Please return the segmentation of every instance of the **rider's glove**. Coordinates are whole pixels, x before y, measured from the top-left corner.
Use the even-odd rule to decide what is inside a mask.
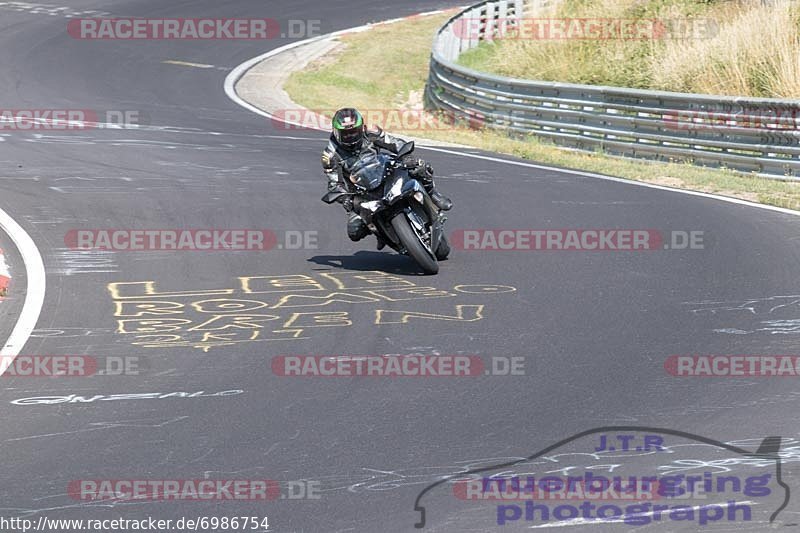
[[[407,169],[411,170],[416,169],[422,164],[424,164],[424,160],[418,159],[408,156],[408,157],[404,158],[402,162],[403,166]]]
[[[422,159],[418,159],[415,163],[409,172],[409,174],[415,177],[422,178],[432,179],[434,174],[433,167]]]
[[[352,197],[348,196],[346,196],[341,198],[340,202],[345,210],[345,211],[349,213],[349,212],[353,211],[353,201]]]

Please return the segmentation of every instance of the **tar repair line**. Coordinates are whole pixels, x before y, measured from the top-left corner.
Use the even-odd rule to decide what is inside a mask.
[[[587,177],[670,192],[712,199],[729,203],[782,213],[795,216],[800,216],[800,211],[761,204],[740,199],[701,192],[674,188],[595,173],[551,167],[544,165],[461,152],[426,145],[419,143],[427,149],[464,157],[560,173],[568,175]],[[375,23],[339,31],[289,44],[248,60],[233,69],[226,78],[224,84],[224,89],[228,97],[237,104],[259,115],[290,125],[303,127],[309,129],[318,129],[306,125],[284,120],[256,107],[242,99],[235,91],[235,85],[247,72],[257,64],[271,57],[301,46],[325,39],[331,39],[344,34],[362,32],[368,30],[377,25],[394,23],[406,19],[400,18],[379,23]],[[435,11],[411,16],[410,18],[439,13],[442,11]]]
[[[0,350],[0,374],[1,376],[12,363],[24,346],[36,325],[43,306],[46,286],[46,279],[44,265],[41,255],[34,242],[25,230],[4,211],[0,208],[0,229],[8,235],[19,251],[26,269],[27,281],[27,287],[24,305],[16,324],[5,345]]]

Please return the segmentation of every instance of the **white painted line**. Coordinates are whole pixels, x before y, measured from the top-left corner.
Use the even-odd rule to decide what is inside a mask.
[[[252,112],[270,119],[275,119],[283,123],[319,131],[327,131],[320,128],[314,128],[299,123],[284,120],[256,107],[242,99],[236,92],[235,85],[249,70],[259,63],[269,58],[295,48],[319,41],[330,40],[342,35],[364,31],[376,26],[389,24],[412,18],[428,16],[444,13],[444,10],[436,10],[382,22],[368,24],[323,35],[288,44],[248,60],[236,67],[229,73],[224,82],[224,89],[227,96],[236,103]]]
[[[752,202],[746,200],[707,193],[674,188],[594,173],[575,170],[568,170],[539,164],[523,162],[476,154],[459,152],[417,143],[427,149],[464,157],[549,171],[598,179],[682,194],[707,198],[734,204],[782,213],[795,216],[800,216],[800,211],[783,208]],[[382,23],[375,23],[336,32],[289,44],[253,58],[234,68],[225,79],[224,89],[228,97],[241,106],[259,115],[290,125],[321,131],[327,131],[322,129],[284,120],[256,107],[240,98],[235,90],[235,86],[239,79],[249,70],[257,64],[264,60],[294,48],[325,39],[331,39],[344,34],[364,31]],[[403,19],[393,19],[389,22],[396,22]]]
[[[7,263],[6,264],[4,253],[2,249],[0,249],[0,300],[2,300],[11,278],[11,275]]]
[[[25,301],[16,324],[9,338],[0,350],[0,376],[12,364],[14,359],[24,347],[39,318],[43,306],[46,286],[46,279],[43,261],[39,251],[34,242],[24,229],[4,211],[0,208],[0,229],[7,233],[19,251],[26,268],[27,286]]]
[[[441,148],[426,146],[425,149],[461,156],[518,166],[561,173],[569,175],[586,177],[661,190],[695,196],[713,199],[735,204],[758,208],[796,216],[800,216],[800,211],[762,204],[741,199],[702,192],[675,188],[600,174],[576,170],[569,170],[543,165],[474,154],[459,152]]]
[[[177,60],[166,60],[161,62],[163,64],[167,64],[181,66],[198,68],[207,69],[218,68],[213,65],[189,62]]]
[[[329,34],[300,41],[283,46],[248,60],[234,68],[226,77],[224,84],[224,89],[227,96],[236,103],[252,112],[265,117],[296,126],[303,126],[293,122],[287,122],[271,114],[256,107],[242,99],[235,91],[235,85],[244,74],[259,63],[271,57],[300,46],[325,39],[333,38],[333,34]]]

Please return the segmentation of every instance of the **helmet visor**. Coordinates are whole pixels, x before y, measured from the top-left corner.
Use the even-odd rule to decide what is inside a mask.
[[[334,116],[333,124],[335,136],[338,142],[346,147],[352,147],[360,144],[364,135],[364,122],[362,117],[356,110],[342,110]]]
[[[360,143],[363,137],[363,131],[362,127],[356,127],[354,128],[350,128],[338,130],[339,141],[342,145],[347,146],[354,146]]]

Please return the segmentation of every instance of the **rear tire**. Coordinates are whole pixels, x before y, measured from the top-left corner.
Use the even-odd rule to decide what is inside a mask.
[[[404,213],[400,213],[391,220],[391,224],[399,239],[409,254],[427,274],[437,274],[439,270],[439,266],[435,257],[431,255],[422,243],[416,233],[412,228]]]
[[[445,234],[443,233],[440,239],[440,241],[435,254],[437,260],[442,261],[447,260],[449,256],[451,251],[450,245]]]

